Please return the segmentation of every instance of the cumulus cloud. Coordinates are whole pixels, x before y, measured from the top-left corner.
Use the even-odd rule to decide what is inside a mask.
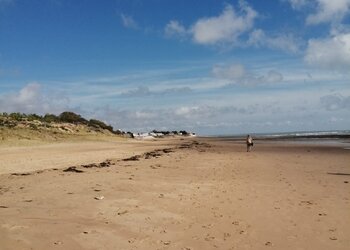
[[[350,0],[287,0],[290,4],[293,9],[298,10],[302,10],[306,7],[314,10],[314,12],[308,15],[305,22],[309,25],[317,25],[323,23],[329,23],[338,24],[349,14],[350,10]]]
[[[66,109],[69,102],[68,98],[62,95],[46,95],[43,93],[41,85],[38,83],[34,82],[28,84],[21,89],[16,93],[9,94],[0,96],[0,110],[4,112],[13,112],[30,113],[34,113],[43,114],[48,112],[53,113],[60,113]]]
[[[241,0],[240,5],[240,10],[242,14],[237,13],[231,5],[227,5],[224,10],[219,16],[215,17],[203,18],[199,20],[192,26],[191,30],[193,37],[194,42],[201,44],[208,44],[210,45],[218,43],[228,42],[232,42],[236,41],[239,36],[248,31],[253,27],[255,17],[257,17],[258,13],[247,4]]]
[[[233,47],[244,47],[248,46],[263,47],[285,51],[291,53],[296,53],[300,51],[301,43],[301,39],[296,38],[293,34],[267,35],[262,29],[255,29],[251,31],[254,27],[254,22],[258,16],[258,13],[244,1],[239,1],[239,8],[235,8],[231,5],[227,4],[222,13],[217,16],[201,18],[187,28],[178,21],[174,20],[170,21],[166,26],[164,32],[167,37],[174,37],[182,39],[191,39],[194,43],[204,45]],[[248,39],[244,36],[248,34]]]
[[[297,53],[300,49],[299,50],[301,42],[292,34],[285,34],[273,36],[267,36],[265,32],[263,30],[259,29],[255,29],[249,34],[249,38],[247,42],[247,44],[252,46],[259,47],[268,47],[268,48],[281,50],[293,53]]]
[[[324,108],[329,111],[333,111],[345,109],[350,109],[350,96],[344,96],[340,94],[334,94],[330,95],[323,96],[320,98],[320,102],[323,108]]]
[[[130,90],[122,93],[121,94],[122,97],[143,97],[161,95],[170,95],[183,94],[187,94],[192,92],[192,89],[188,87],[171,88],[155,91],[151,90],[146,86],[140,86],[135,89]]]
[[[182,37],[186,36],[190,36],[195,43],[205,45],[214,45],[228,43],[235,43],[240,36],[248,31],[253,27],[255,19],[259,14],[243,0],[239,2],[239,9],[237,12],[232,5],[227,5],[219,16],[198,19],[190,28],[185,28],[180,22],[173,20],[168,23],[165,28],[165,34],[168,36],[178,36]]]
[[[309,40],[308,45],[305,56],[305,61],[309,64],[318,66],[322,68],[338,70],[344,70],[349,71],[350,67],[350,33],[346,33],[344,34],[340,34],[329,38],[323,39],[313,39]]]
[[[244,66],[240,64],[234,64],[227,66],[214,66],[212,70],[213,75],[218,78],[226,79],[231,81],[230,85],[240,85],[251,86],[269,84],[279,83],[283,81],[283,76],[280,72],[273,70],[268,71],[266,75],[257,75],[250,71],[246,70]]]
[[[350,0],[316,0],[317,4],[316,12],[312,14],[311,14],[307,17],[306,22],[307,24],[312,25],[328,22],[338,22],[342,21],[345,16],[349,14],[350,6]]]
[[[137,23],[133,18],[133,17],[126,15],[122,13],[121,15],[120,15],[123,26],[127,28],[137,29],[138,28],[138,24]]]

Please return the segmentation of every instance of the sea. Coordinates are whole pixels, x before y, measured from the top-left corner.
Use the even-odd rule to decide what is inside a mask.
[[[316,144],[320,145],[335,146],[350,150],[350,130],[335,130],[331,131],[303,131],[287,132],[265,133],[256,133],[251,135],[255,141],[263,140],[268,142],[281,141],[288,143]],[[220,138],[220,140],[234,141],[238,141],[245,140],[247,134],[238,134],[234,135],[225,135],[209,136],[211,137]]]

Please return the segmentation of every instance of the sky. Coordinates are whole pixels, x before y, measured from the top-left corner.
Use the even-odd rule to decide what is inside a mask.
[[[0,0],[0,112],[15,112],[44,114],[48,113],[59,114],[64,111],[73,111],[89,119],[96,118],[124,131],[143,132],[154,130],[187,130],[203,135],[213,135],[350,129],[350,0],[238,0],[234,1],[206,0],[74,0]]]

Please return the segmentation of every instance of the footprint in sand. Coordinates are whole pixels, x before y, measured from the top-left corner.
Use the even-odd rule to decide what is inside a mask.
[[[226,232],[225,234],[224,232],[224,240],[225,240],[230,237],[231,237],[231,234]]]
[[[215,239],[215,237],[214,236],[210,236],[208,233],[207,235],[204,239],[207,241],[211,241]]]
[[[307,201],[309,200],[305,201],[302,201],[298,204],[301,205],[314,205],[314,202],[312,201]]]
[[[129,210],[123,210],[125,211],[118,212],[117,215],[123,215],[129,212],[127,211]]]
[[[272,246],[272,243],[269,241],[268,240],[265,244],[265,246]]]

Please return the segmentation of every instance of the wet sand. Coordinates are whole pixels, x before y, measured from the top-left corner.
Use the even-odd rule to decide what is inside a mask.
[[[124,153],[116,152],[111,149],[106,158],[91,149],[91,158],[75,163],[75,168],[69,168],[74,160],[74,154],[64,153],[71,160],[55,167],[51,163],[35,169],[37,157],[48,153],[46,148],[37,151],[37,156],[18,165],[8,162],[7,170],[0,175],[0,235],[1,249],[284,249],[348,249],[350,229],[350,151],[336,147],[257,142],[251,153],[245,153],[245,144],[213,140],[196,139],[174,140],[140,143],[129,142]],[[8,155],[1,150],[2,158]],[[25,175],[19,174],[25,169]]]

